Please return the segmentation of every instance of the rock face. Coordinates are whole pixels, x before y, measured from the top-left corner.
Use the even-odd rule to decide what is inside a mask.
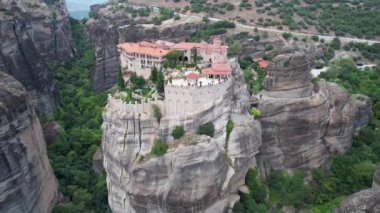
[[[360,95],[352,98],[342,89],[337,84],[321,81],[313,86],[310,70],[315,53],[311,52],[307,54],[300,52],[295,52],[281,55],[275,58],[268,68],[268,73],[263,83],[265,90],[258,95],[259,105],[262,115],[259,119],[262,125],[263,141],[258,157],[258,163],[262,174],[267,174],[273,168],[291,171],[298,169],[308,169],[325,165],[329,159],[330,153],[335,152],[343,153],[350,148],[353,136],[362,127],[366,124],[371,116],[370,101],[368,97]]]
[[[95,65],[91,75],[93,88],[96,90],[106,90],[116,84],[119,67],[119,55],[117,51],[116,45],[123,42],[134,42],[144,40],[156,40],[158,39],[172,41],[182,41],[189,38],[191,34],[197,30],[201,25],[201,19],[196,18],[186,19],[177,22],[173,22],[172,20],[165,21],[161,26],[155,26],[152,24],[143,24],[148,22],[144,19],[133,21],[128,14],[123,9],[115,10],[113,5],[110,3],[103,5],[96,5],[91,8],[92,11],[98,14],[98,19],[90,19],[86,24],[87,33],[90,39],[96,48],[96,60]]]
[[[0,38],[1,42],[0,47],[0,69],[13,76],[22,83],[30,94],[32,98],[31,100],[39,112],[50,114],[56,102],[57,91],[55,87],[53,75],[46,65],[45,59],[70,59],[73,55],[71,32],[67,12],[64,0],[55,1],[54,5],[47,5],[43,0],[37,0],[32,2],[24,0],[18,1],[6,0],[0,2]]]
[[[380,212],[380,189],[379,185],[380,173],[380,164],[378,164],[374,177],[374,183],[372,188],[370,189],[363,190],[352,195],[345,199],[334,211],[334,213],[375,213]]]
[[[57,183],[50,166],[46,151],[46,146],[39,120],[27,98],[27,94],[23,86],[12,77],[4,73],[0,73],[0,178],[0,212],[10,213],[17,212],[50,212],[58,198]]]
[[[103,115],[103,136],[102,145],[104,160],[104,165],[107,177],[109,203],[113,212],[222,212],[233,205],[239,198],[237,193],[240,186],[244,185],[246,174],[249,168],[256,166],[255,156],[261,143],[261,128],[259,122],[247,113],[250,106],[248,93],[239,67],[235,64],[234,78],[223,97],[207,110],[185,119],[174,119],[164,115],[160,122],[155,118],[145,113],[127,113],[109,103]],[[155,138],[161,138],[169,144],[169,150],[163,156],[153,157],[150,153]],[[215,135],[211,138],[207,136],[198,136],[194,134],[199,125],[211,121],[215,127]],[[180,140],[173,141],[170,135],[171,131],[175,125],[183,125],[188,133]],[[235,124],[228,141],[226,134],[226,125],[230,118]]]

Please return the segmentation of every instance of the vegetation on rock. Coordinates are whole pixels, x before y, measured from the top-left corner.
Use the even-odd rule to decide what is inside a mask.
[[[167,144],[159,139],[155,139],[153,145],[151,152],[152,155],[157,157],[160,156],[164,155],[167,152],[168,146]]]
[[[178,139],[182,137],[185,133],[185,131],[183,127],[184,126],[175,126],[172,132],[172,134],[171,134],[174,139]]]
[[[213,123],[209,122],[204,124],[203,124],[199,126],[197,133],[197,134],[202,135],[207,135],[211,137],[213,137],[214,136],[215,128]]]

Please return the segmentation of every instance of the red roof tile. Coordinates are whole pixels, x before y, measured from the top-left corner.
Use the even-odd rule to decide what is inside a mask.
[[[128,52],[137,53],[155,56],[163,56],[167,55],[170,51],[170,49],[168,47],[157,44],[152,43],[148,42],[139,42],[137,43],[125,43],[117,45],[118,47]]]
[[[206,68],[201,71],[209,75],[227,75],[231,74],[232,70],[231,66],[228,64],[213,64],[210,68]]]
[[[189,73],[185,76],[189,79],[198,79],[200,75],[199,74],[194,72],[191,72]]]

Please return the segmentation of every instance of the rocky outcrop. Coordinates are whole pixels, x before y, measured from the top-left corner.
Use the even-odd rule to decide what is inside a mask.
[[[38,111],[47,114],[51,113],[56,102],[57,91],[55,87],[53,75],[47,66],[45,59],[70,59],[73,55],[71,32],[65,2],[62,0],[57,1],[52,5],[47,5],[43,0],[37,0],[32,2],[23,0],[19,1],[10,0],[0,1],[0,41],[0,69],[13,76],[23,84],[32,97],[32,101]]]
[[[104,159],[104,165],[107,177],[109,203],[113,212],[222,212],[228,208],[232,208],[233,204],[239,199],[238,188],[244,184],[246,174],[249,168],[256,166],[255,156],[261,143],[261,125],[247,113],[250,106],[248,93],[239,68],[235,65],[234,78],[223,97],[208,109],[187,118],[169,119],[170,115],[163,117],[159,123],[155,118],[146,113],[141,114],[124,112],[109,103],[106,108],[103,115],[104,122],[102,126],[103,132],[102,146]],[[164,140],[169,146],[167,153],[159,157],[155,157],[150,154],[153,142],[157,138]],[[207,136],[198,136],[194,134],[199,125],[211,121],[215,127],[215,135],[211,138]],[[171,131],[175,125],[183,125],[187,133],[181,140],[173,140],[170,135]],[[227,141],[226,125],[230,118],[235,124]]]
[[[308,169],[326,165],[331,152],[344,153],[350,148],[354,134],[367,123],[371,115],[370,101],[368,97],[362,95],[351,98],[349,94],[337,85],[333,83],[329,83],[322,80],[315,85],[312,84],[310,70],[315,53],[311,52],[307,54],[300,52],[295,52],[281,55],[275,58],[268,68],[268,73],[263,83],[265,90],[258,95],[259,105],[262,115],[259,119],[262,125],[263,141],[258,158],[258,163],[262,174],[267,174],[273,168],[291,171],[298,169]]]
[[[175,22],[171,20],[165,21],[162,25],[158,26],[151,24],[145,24],[148,22],[144,19],[138,20],[134,20],[122,9],[116,9],[110,2],[109,4],[99,5],[95,5],[90,9],[98,15],[97,19],[90,19],[86,24],[86,30],[91,42],[96,46],[96,62],[91,75],[93,88],[96,90],[105,90],[110,88],[116,83],[119,66],[119,56],[116,45],[123,42],[133,42],[145,40],[153,41],[158,39],[172,41],[182,41],[189,38],[201,25],[201,18],[190,18]]]
[[[374,177],[374,182],[373,187],[369,189],[363,190],[352,195],[345,199],[334,211],[334,213],[375,213],[380,212],[380,188],[378,184],[380,181],[379,182],[380,172],[380,164],[378,164]]]
[[[28,100],[28,96],[23,86],[12,77],[6,74],[0,72],[0,178],[0,212],[8,213],[19,212],[50,212],[58,198],[57,183],[50,166],[46,151],[46,146],[39,120],[35,113],[33,108]]]
[[[93,169],[96,174],[99,174],[104,172],[103,159],[103,153],[101,148],[98,148],[94,155],[93,156],[92,160],[93,164]]]

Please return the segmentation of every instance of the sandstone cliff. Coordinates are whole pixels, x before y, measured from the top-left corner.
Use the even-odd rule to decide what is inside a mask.
[[[90,19],[86,24],[87,33],[91,41],[96,46],[96,60],[95,65],[91,75],[93,87],[96,90],[105,90],[110,88],[116,83],[119,66],[119,56],[117,50],[116,45],[123,42],[133,42],[145,40],[151,41],[159,39],[178,42],[189,38],[191,34],[197,30],[201,25],[201,18],[190,18],[174,22],[171,20],[165,21],[161,26],[155,26],[152,24],[145,24],[148,22],[144,19],[134,20],[122,9],[117,9],[111,4],[98,5],[92,6],[91,10],[98,15],[97,19]]]
[[[380,189],[379,185],[380,179],[380,164],[378,164],[374,177],[374,182],[373,187],[369,189],[363,190],[352,195],[345,199],[334,211],[334,213],[375,213],[380,212]]]
[[[314,50],[306,54],[299,52],[283,54],[275,58],[268,68],[268,72],[263,84],[265,89],[258,95],[259,101],[259,108],[262,112],[260,119],[263,134],[262,136],[263,144],[258,155],[258,162],[262,175],[266,174],[273,168],[291,171],[298,169],[308,169],[326,165],[331,152],[343,153],[350,148],[353,136],[362,127],[367,124],[371,116],[370,101],[368,97],[360,95],[353,98],[336,84],[321,81],[313,85],[310,70],[316,54]]]
[[[58,198],[57,183],[50,166],[46,151],[46,146],[39,120],[35,113],[33,108],[28,100],[28,96],[23,86],[12,77],[6,74],[0,72],[0,178],[0,212],[8,213],[21,212],[50,212]]]
[[[173,119],[167,114],[159,121],[147,113],[138,114],[125,112],[109,102],[103,115],[104,122],[102,127],[103,131],[102,147],[104,155],[104,165],[107,177],[109,203],[113,212],[222,212],[233,205],[239,198],[237,194],[238,187],[244,185],[245,175],[249,168],[256,166],[255,156],[261,143],[261,128],[259,123],[247,113],[250,106],[248,93],[238,65],[235,64],[233,80],[229,85],[226,93],[209,108],[195,115],[182,119]],[[166,140],[170,147],[165,155],[158,157],[151,157],[150,152],[155,138],[160,138]],[[193,135],[199,125],[211,121],[215,126],[215,133],[213,137]],[[188,133],[182,140],[172,141],[170,134],[175,125],[183,125]],[[235,126],[227,142],[226,140],[226,124],[229,119],[233,120]]]
[[[24,0],[20,1],[8,0],[0,1],[0,38],[1,42],[0,47],[0,69],[10,74],[23,84],[32,97],[32,101],[39,111],[47,114],[51,113],[56,101],[56,95],[57,91],[55,87],[53,75],[46,65],[45,59],[70,59],[73,55],[71,32],[67,12],[64,0],[55,1],[55,4],[47,5],[43,0],[36,0],[32,2]]]

